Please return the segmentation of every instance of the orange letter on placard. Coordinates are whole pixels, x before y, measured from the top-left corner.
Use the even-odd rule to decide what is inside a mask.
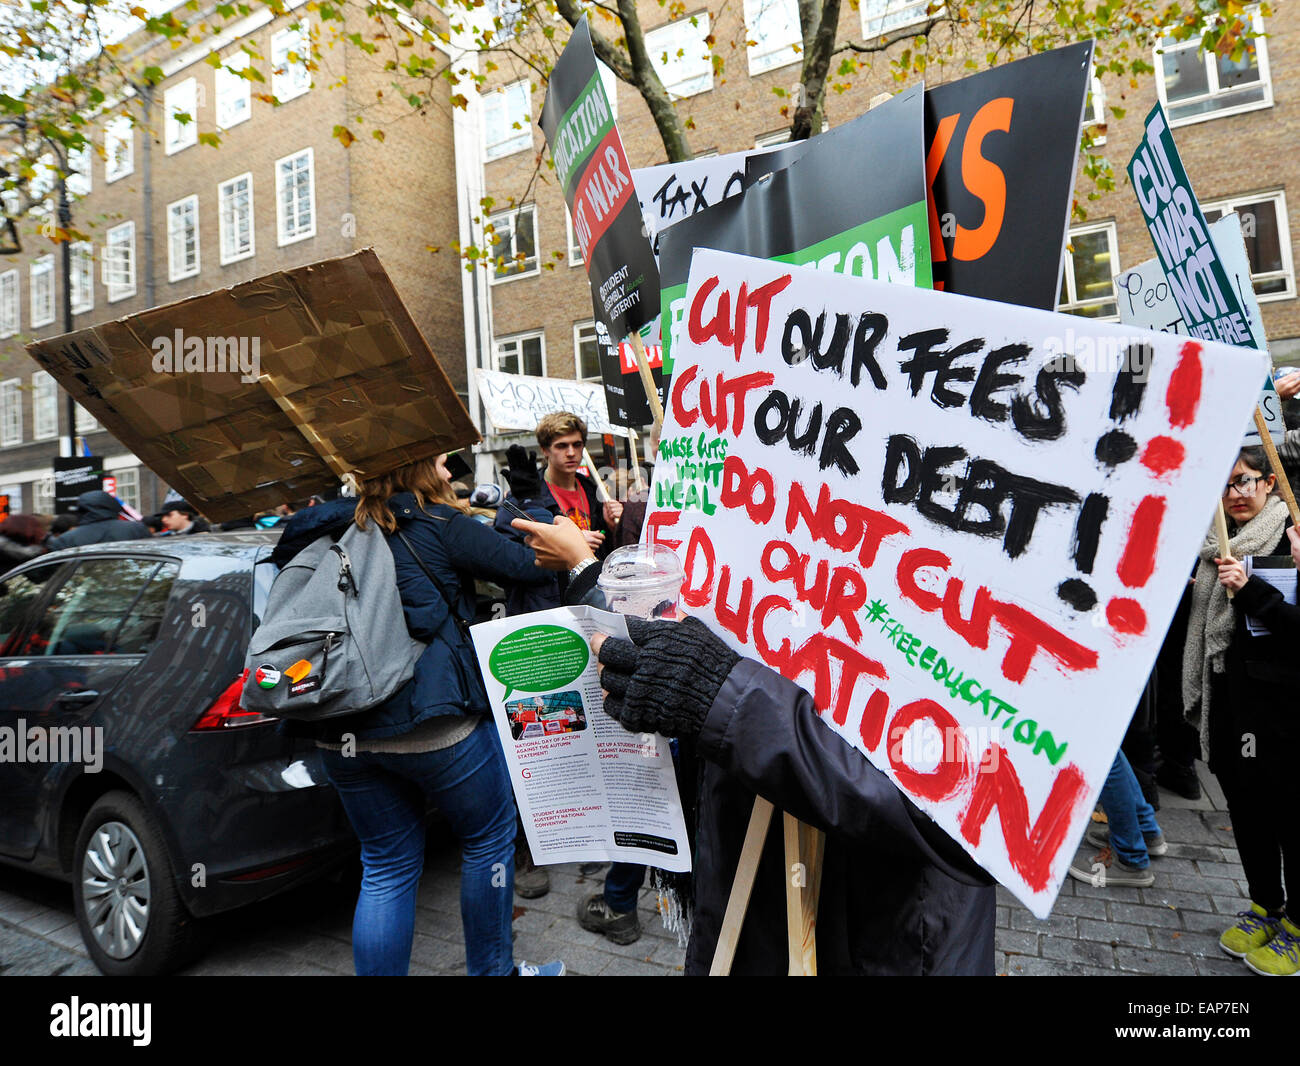
[[[982,156],[981,147],[985,136],[992,131],[1009,132],[1013,103],[1010,97],[1001,97],[988,102],[974,115],[964,140],[962,156],[962,177],[967,189],[984,203],[985,217],[980,226],[972,230],[957,225],[953,249],[954,258],[967,261],[978,260],[990,250],[997,241],[1004,217],[1006,204],[1006,181],[1002,169]]]

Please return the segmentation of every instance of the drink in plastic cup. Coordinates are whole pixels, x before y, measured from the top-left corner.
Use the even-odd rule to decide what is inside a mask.
[[[678,607],[684,572],[676,555],[664,546],[639,544],[622,547],[611,553],[604,562],[598,584],[605,596],[608,610],[649,620],[656,619],[675,620],[678,616]]]

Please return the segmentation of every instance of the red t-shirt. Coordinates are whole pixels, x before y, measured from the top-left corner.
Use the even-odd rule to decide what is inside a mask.
[[[552,483],[547,483],[551,493],[560,509],[560,513],[572,520],[580,529],[589,530],[593,529],[587,495],[580,483],[573,491],[563,489]]]

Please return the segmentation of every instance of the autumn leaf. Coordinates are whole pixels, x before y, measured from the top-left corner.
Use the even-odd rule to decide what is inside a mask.
[[[347,127],[342,125],[335,125],[333,128],[333,135],[346,149],[354,142],[355,137]]]

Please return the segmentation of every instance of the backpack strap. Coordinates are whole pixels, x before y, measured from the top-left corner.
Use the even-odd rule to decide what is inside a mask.
[[[448,593],[444,585],[426,565],[419,555],[414,546],[399,527],[396,531],[396,535],[400,538],[419,567],[439,591],[446,602],[451,616],[455,623],[462,637],[466,640],[470,640],[469,625],[465,620],[460,617],[455,608],[455,601]]]

